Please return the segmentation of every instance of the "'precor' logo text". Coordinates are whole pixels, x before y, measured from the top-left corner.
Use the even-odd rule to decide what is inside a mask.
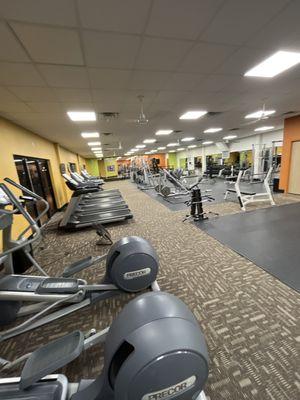
[[[125,273],[124,275],[124,279],[127,280],[135,279],[143,276],[148,275],[150,274],[151,270],[150,268],[144,268],[142,269],[133,271]]]
[[[156,392],[151,393],[147,394],[142,397],[142,400],[165,400],[171,398],[175,395],[177,394],[185,391],[189,388],[195,383],[196,379],[195,375],[193,375],[185,380],[174,385]]]

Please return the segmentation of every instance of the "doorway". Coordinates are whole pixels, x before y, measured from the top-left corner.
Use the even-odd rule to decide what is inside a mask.
[[[296,141],[292,143],[291,156],[290,172],[289,177],[289,187],[288,192],[292,194],[300,194],[300,141]]]
[[[47,214],[42,218],[41,223],[45,223],[57,210],[52,184],[49,171],[49,161],[45,159],[14,155],[14,159],[20,183],[22,185],[45,199],[49,204],[49,209]],[[41,213],[44,208],[44,204],[40,201],[34,202],[26,201],[26,209],[34,219]]]

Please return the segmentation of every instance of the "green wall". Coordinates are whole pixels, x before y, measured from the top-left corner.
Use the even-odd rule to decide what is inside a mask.
[[[86,159],[86,166],[88,173],[92,175],[93,176],[99,176],[98,160],[96,159]]]
[[[176,153],[169,153],[168,156],[168,167],[171,168],[176,169],[177,167],[177,157]]]

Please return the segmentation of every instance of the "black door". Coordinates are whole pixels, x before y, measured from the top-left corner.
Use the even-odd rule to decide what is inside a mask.
[[[42,197],[49,203],[49,212],[42,218],[41,223],[45,223],[57,210],[53,189],[49,172],[48,160],[29,157],[21,156],[14,156],[16,166],[19,178],[21,184]],[[31,216],[35,218],[43,211],[44,207],[43,203],[39,201],[35,202],[26,202],[26,207]]]

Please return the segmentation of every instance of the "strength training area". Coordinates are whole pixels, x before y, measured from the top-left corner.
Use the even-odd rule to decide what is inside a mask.
[[[0,400],[300,400],[300,394],[300,0],[0,0],[0,311]]]

